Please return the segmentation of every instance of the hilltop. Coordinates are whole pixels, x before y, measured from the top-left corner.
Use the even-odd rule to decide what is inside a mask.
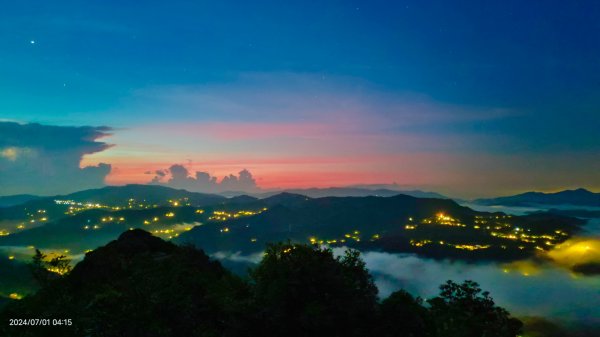
[[[205,333],[222,331],[224,321],[230,320],[231,312],[229,301],[236,298],[238,292],[244,289],[240,281],[226,270],[217,262],[211,261],[202,251],[178,246],[155,237],[141,230],[125,231],[118,239],[87,254],[82,262],[78,263],[68,276],[57,280],[42,289],[34,295],[14,303],[6,309],[2,317],[71,318],[73,325],[22,329],[12,332],[21,334],[47,336],[50,331],[57,336],[72,336],[87,335],[86,331],[92,330],[105,336],[186,336],[197,335],[201,331]],[[8,329],[5,324],[0,328]]]

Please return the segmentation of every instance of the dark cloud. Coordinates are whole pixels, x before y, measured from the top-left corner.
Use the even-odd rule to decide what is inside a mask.
[[[165,170],[158,170],[154,172],[155,176],[152,179],[150,183],[163,185],[175,188],[182,188],[190,191],[205,192],[212,192],[210,193],[229,191],[255,192],[259,190],[255,180],[250,172],[245,169],[239,172],[237,176],[232,174],[226,176],[219,182],[216,177],[212,176],[206,172],[196,171],[193,176],[185,166],[179,164],[175,164]]]
[[[73,127],[41,125],[36,123],[22,124],[11,122],[0,122],[0,195],[5,195],[26,193],[48,195],[66,193],[84,189],[103,186],[105,177],[111,172],[111,165],[102,163],[97,166],[80,167],[80,163],[83,156],[99,152],[109,148],[109,144],[97,140],[110,134],[111,129],[107,127]]]
[[[144,172],[146,173],[144,174],[153,174],[155,175],[151,181],[151,183],[158,184],[161,182],[164,177],[168,174],[168,170],[157,170],[153,172],[151,171]]]

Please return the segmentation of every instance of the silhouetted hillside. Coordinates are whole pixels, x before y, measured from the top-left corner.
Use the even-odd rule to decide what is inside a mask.
[[[26,202],[42,198],[39,196],[24,194],[19,194],[21,195],[0,196],[0,207],[8,207],[25,203]]]
[[[535,250],[535,240],[515,240],[514,231],[523,229],[529,235],[550,234],[555,235],[558,242],[566,240],[569,235],[577,231],[582,221],[568,217],[548,215],[533,215],[522,217],[512,217],[499,213],[481,213],[462,206],[449,199],[423,199],[402,195],[386,198],[381,197],[311,198],[290,194],[281,194],[259,201],[272,204],[266,211],[250,217],[231,218],[197,227],[175,239],[178,242],[188,242],[202,247],[212,253],[219,251],[240,251],[246,253],[261,251],[266,242],[286,241],[347,246],[394,252],[413,252],[421,255],[444,258],[508,260],[530,256]],[[556,229],[565,235],[557,236]]]
[[[402,195],[387,198],[377,197],[354,197],[338,198],[334,197],[313,199],[304,196],[286,193],[259,200],[270,206],[267,211],[251,217],[234,219],[211,226],[201,226],[181,235],[177,242],[191,242],[212,252],[220,250],[247,251],[245,252],[260,250],[266,242],[284,241],[290,239],[300,242],[308,242],[310,237],[326,238],[343,237],[345,233],[351,233],[356,230],[363,232],[366,237],[376,234],[404,227],[405,222],[411,217],[420,219],[434,215],[443,210],[458,215],[471,218],[477,213],[450,200],[432,199],[420,199]],[[223,227],[228,227],[228,232],[222,232]],[[258,240],[252,242],[253,237]]]
[[[571,217],[586,218],[600,218],[600,210],[575,209],[561,209],[551,208],[546,211],[541,213],[547,213],[558,215],[562,215]],[[540,213],[539,211],[531,212],[531,214]]]
[[[13,221],[23,220],[27,221],[39,210],[44,210],[47,218],[58,219],[66,216],[65,213],[69,206],[61,205],[56,205],[54,197],[43,197],[12,206],[0,207],[0,221],[4,220]]]
[[[512,196],[487,199],[481,199],[475,200],[475,203],[486,205],[524,206],[541,205],[562,205],[567,204],[571,205],[586,206],[600,207],[600,193],[595,193],[582,188],[574,190],[569,190],[553,193],[529,192]]]
[[[9,207],[0,207],[0,220],[24,220],[28,223],[32,215],[39,211],[43,211],[46,218],[51,222],[65,217],[68,210],[72,207],[81,209],[90,208],[102,208],[113,207],[138,209],[172,205],[176,203],[180,205],[187,205],[200,207],[228,202],[227,198],[218,195],[198,193],[161,186],[153,185],[127,185],[123,186],[108,186],[103,188],[80,191],[71,194],[40,198]],[[27,223],[31,227],[39,225],[39,223],[31,224]]]
[[[244,204],[253,203],[258,201],[258,198],[246,195],[239,195],[230,198],[227,201],[227,203],[232,204]]]
[[[259,200],[269,206],[279,205],[287,207],[295,207],[301,205],[310,198],[304,195],[297,194],[285,192],[281,193]]]
[[[32,276],[29,266],[22,261],[19,261],[15,259],[8,259],[4,258],[0,258],[0,297],[8,301],[11,295],[15,296],[19,296],[23,294],[29,293],[37,289],[37,285]]]
[[[34,295],[8,306],[2,316],[6,322],[8,317],[63,318],[72,318],[72,326],[28,328],[17,327],[13,330],[7,330],[7,325],[3,323],[2,328],[12,336],[88,336],[145,336],[218,336],[226,329],[236,311],[237,297],[245,291],[245,287],[240,280],[233,276],[218,263],[212,261],[201,251],[191,248],[179,247],[140,230],[125,231],[118,239],[90,253],[65,277],[54,281]]]
[[[117,238],[119,234],[130,228],[143,228],[149,231],[164,231],[177,226],[190,227],[197,223],[206,221],[209,213],[197,213],[198,208],[185,206],[181,207],[158,207],[146,209],[126,209],[115,211],[104,209],[91,209],[50,222],[42,226],[24,230],[7,236],[0,237],[0,246],[33,246],[43,249],[68,249],[74,252],[83,251],[95,248]]]
[[[83,202],[95,202],[108,204],[112,205],[117,203],[117,205],[127,203],[129,199],[133,199],[139,203],[164,205],[169,200],[179,200],[184,199],[193,206],[204,206],[219,203],[227,200],[226,198],[218,195],[193,192],[181,189],[175,189],[167,187],[155,185],[145,185],[132,184],[123,186],[109,186],[102,188],[82,191],[67,195],[65,198]]]
[[[447,199],[447,197],[434,192],[428,192],[417,190],[399,190],[383,188],[374,188],[348,187],[331,187],[327,188],[318,188],[296,189],[287,189],[280,191],[262,193],[257,195],[258,197],[265,198],[276,194],[287,193],[303,195],[312,198],[335,197],[361,197],[372,196],[389,197],[401,194],[407,195],[420,198],[432,198]]]

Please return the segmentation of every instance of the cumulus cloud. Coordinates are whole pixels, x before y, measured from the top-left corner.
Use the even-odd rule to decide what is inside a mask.
[[[250,172],[245,169],[241,171],[236,175],[231,174],[222,178],[219,182],[217,177],[211,176],[208,172],[197,171],[193,174],[184,166],[179,164],[175,164],[164,170],[157,170],[153,172],[154,176],[150,182],[153,184],[159,184],[175,188],[185,189],[190,191],[205,192],[212,192],[210,193],[230,191],[255,192],[259,190],[256,181]]]
[[[101,163],[96,166],[80,167],[81,160],[86,155],[103,151],[111,146],[97,140],[110,134],[111,129],[107,127],[75,127],[42,125],[37,123],[23,124],[12,122],[0,122],[0,195],[6,195],[26,193],[45,195],[52,195],[73,192],[79,190],[103,186],[105,177],[110,173],[111,168],[109,164]]]

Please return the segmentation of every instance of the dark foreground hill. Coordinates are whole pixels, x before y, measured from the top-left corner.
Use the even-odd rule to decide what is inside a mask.
[[[427,306],[401,289],[382,302],[377,301],[377,290],[357,251],[348,251],[344,257],[335,258],[330,250],[306,245],[280,244],[269,246],[263,259],[247,281],[234,276],[199,250],[189,247],[180,247],[152,236],[140,229],[124,232],[118,239],[88,254],[69,274],[44,279],[43,287],[35,294],[9,304],[0,313],[0,336],[118,336],[122,337],[229,336],[319,336],[360,337],[364,336],[465,337],[470,336],[515,337],[521,329],[521,323],[495,304],[492,299],[472,281],[459,284],[449,281],[441,287],[440,295],[429,300]]]
[[[49,326],[33,328],[17,327],[9,334],[29,336],[25,331],[31,331],[33,336],[86,336],[90,334],[100,336],[218,336],[237,308],[232,307],[245,289],[241,281],[232,275],[217,262],[212,261],[201,251],[192,248],[180,247],[152,236],[140,229],[124,232],[118,239],[88,254],[66,277],[52,282],[32,296],[7,307],[2,319],[10,317],[64,319],[72,319],[72,325]]]

